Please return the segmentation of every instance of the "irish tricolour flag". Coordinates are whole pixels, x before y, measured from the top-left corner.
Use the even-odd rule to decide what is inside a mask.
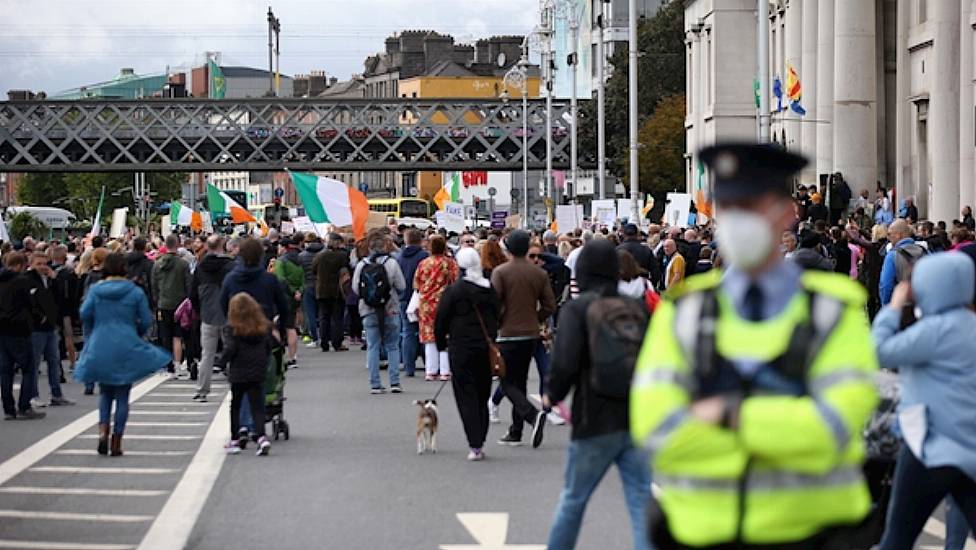
[[[340,181],[307,173],[289,172],[295,187],[310,221],[316,224],[329,223],[335,226],[352,226],[355,238],[359,239],[365,236],[367,220],[369,216],[369,207],[367,199],[364,194]]]
[[[249,212],[225,193],[212,184],[208,184],[207,191],[207,197],[209,210],[213,214],[224,214],[229,216],[234,224],[239,224],[257,221]]]
[[[435,195],[433,199],[439,209],[443,210],[446,202],[460,202],[461,198],[462,172],[446,172],[444,175],[444,185]]]
[[[188,207],[174,201],[170,206],[170,220],[172,225],[184,226],[188,226],[199,231],[202,227],[202,219],[200,213],[195,211]]]

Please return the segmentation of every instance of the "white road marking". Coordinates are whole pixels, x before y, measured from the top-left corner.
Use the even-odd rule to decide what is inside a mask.
[[[148,395],[148,397],[154,398],[159,397],[175,397],[186,398],[190,397],[190,390],[185,393],[171,393],[155,392]]]
[[[40,466],[27,469],[30,472],[43,473],[80,473],[103,474],[120,474],[143,475],[159,475],[177,473],[179,469],[163,468],[116,467],[86,467],[64,466]]]
[[[526,545],[506,544],[509,517],[509,513],[459,513],[455,515],[478,544],[443,544],[439,546],[440,550],[546,550],[545,545],[525,544]]]
[[[185,547],[198,518],[217,479],[226,456],[222,444],[227,438],[226,433],[230,418],[229,407],[221,405],[196,454],[162,510],[153,523],[139,546],[139,550],[166,550]],[[222,405],[228,404],[231,397],[229,392],[223,400]]]
[[[130,410],[130,416],[200,416],[209,415],[210,411],[157,411],[135,410]],[[127,424],[131,424],[131,422]]]
[[[6,548],[22,550],[132,550],[136,547],[132,545],[116,544],[100,544],[61,542],[25,541],[16,540],[0,539],[0,548]]]
[[[126,434],[123,439],[130,440],[193,440],[200,439],[200,436],[190,435],[132,435]],[[86,434],[78,436],[78,439],[98,439],[98,434]]]
[[[140,451],[124,450],[124,456],[138,457],[142,456],[149,457],[180,456],[186,456],[194,453],[191,451],[178,451],[174,450],[154,451]],[[97,451],[93,449],[62,449],[55,452],[56,455],[69,455],[80,456],[97,455]]]
[[[39,495],[58,495],[81,496],[137,497],[153,497],[165,495],[170,491],[160,490],[100,489],[78,488],[43,487],[10,486],[8,487],[0,487],[0,493]]]
[[[204,402],[197,401],[175,402],[171,401],[167,402],[160,402],[149,401],[134,403],[131,405],[140,406],[160,406],[183,407],[201,407],[215,404],[216,402],[212,401]]]
[[[126,426],[149,427],[199,427],[209,425],[205,422],[143,422],[138,421],[134,422],[127,422]]]
[[[924,527],[924,531],[929,534],[944,541],[946,537],[946,525],[941,521],[931,516],[927,521]],[[964,550],[976,550],[976,542],[972,538],[968,536]],[[931,547],[941,549],[943,546],[933,546]]]
[[[12,510],[0,509],[0,517],[5,518],[33,520],[89,521],[98,522],[133,523],[151,521],[154,517],[146,515],[116,514],[94,514],[66,512]]]
[[[5,483],[60,447],[97,423],[99,415],[98,410],[93,410],[69,424],[45,437],[18,454],[0,464],[0,485]],[[133,388],[130,394],[130,400],[134,401],[140,398],[162,383],[163,378],[154,376],[148,378]]]

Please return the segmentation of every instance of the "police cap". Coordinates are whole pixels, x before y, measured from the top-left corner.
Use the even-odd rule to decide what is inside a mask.
[[[704,149],[699,153],[700,159],[715,173],[714,199],[720,203],[754,198],[768,194],[791,195],[791,177],[808,164],[807,158],[789,152],[775,145],[751,143],[722,143]]]

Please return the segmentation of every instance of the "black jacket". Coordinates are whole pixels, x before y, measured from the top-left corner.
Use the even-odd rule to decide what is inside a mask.
[[[624,249],[632,255],[639,265],[647,274],[652,283],[656,286],[660,283],[662,271],[660,266],[654,255],[653,251],[638,240],[627,240],[618,246],[618,249]]]
[[[255,299],[262,308],[268,320],[273,321],[277,315],[280,333],[284,335],[285,323],[289,310],[287,297],[276,276],[269,273],[259,265],[252,267],[245,267],[239,260],[232,271],[226,276],[221,287],[220,300],[221,309],[226,316],[230,299],[239,292],[245,292]]]
[[[41,275],[35,271],[31,270],[26,273],[26,277],[29,283],[31,298],[31,325],[32,331],[52,331],[60,327],[60,313],[57,302],[56,281],[53,277],[46,280],[46,285]]]
[[[146,292],[147,296],[151,298],[153,261],[146,257],[144,252],[133,251],[127,254],[125,258],[126,262],[126,277]]]
[[[812,248],[801,248],[796,251],[790,259],[795,262],[805,270],[816,270],[832,272],[834,269],[834,263]]]
[[[79,278],[71,268],[61,266],[55,269],[56,273],[56,289],[58,296],[57,301],[61,309],[60,314],[62,318],[69,317],[73,320],[80,320],[80,285]]]
[[[0,336],[28,337],[31,333],[31,307],[30,284],[25,275],[4,269],[0,269]]]
[[[263,382],[266,376],[267,368],[273,346],[273,337],[269,334],[240,337],[234,335],[233,331],[229,326],[224,328],[223,336],[224,348],[218,363],[222,369],[229,365],[228,378],[229,382],[233,384],[253,382]]]
[[[552,403],[563,401],[575,387],[575,392],[572,402],[572,439],[580,439],[629,430],[629,409],[627,400],[609,399],[595,393],[589,381],[589,373],[591,365],[586,313],[588,306],[600,296],[616,296],[619,263],[615,251],[609,242],[602,240],[593,240],[586,244],[576,263],[577,281],[582,292],[579,297],[566,303],[560,313],[557,333],[555,338],[547,393]]]
[[[324,244],[316,242],[307,243],[305,250],[298,254],[298,261],[304,271],[306,288],[314,288],[316,280],[312,266],[316,255],[324,249]]]
[[[442,295],[437,310],[434,328],[435,337],[438,349],[476,349],[485,351],[489,348],[474,308],[476,307],[485,325],[485,330],[493,341],[497,336],[498,320],[500,305],[498,296],[491,287],[485,288],[461,279],[448,286]]]
[[[225,324],[226,318],[220,303],[221,288],[226,275],[230,273],[233,266],[233,259],[229,256],[214,254],[207,254],[199,263],[194,271],[192,279],[190,298],[194,308],[199,313],[202,323],[217,326]]]

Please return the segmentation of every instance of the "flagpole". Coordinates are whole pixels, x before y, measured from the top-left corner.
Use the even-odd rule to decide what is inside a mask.
[[[103,205],[104,198],[105,192],[105,186],[102,186],[100,197],[92,228],[90,232],[90,236],[96,236],[100,234],[100,216]]]
[[[759,73],[758,77],[760,94],[759,115],[759,143],[766,143],[770,142],[769,94],[769,43],[768,0],[757,0],[757,52]]]

